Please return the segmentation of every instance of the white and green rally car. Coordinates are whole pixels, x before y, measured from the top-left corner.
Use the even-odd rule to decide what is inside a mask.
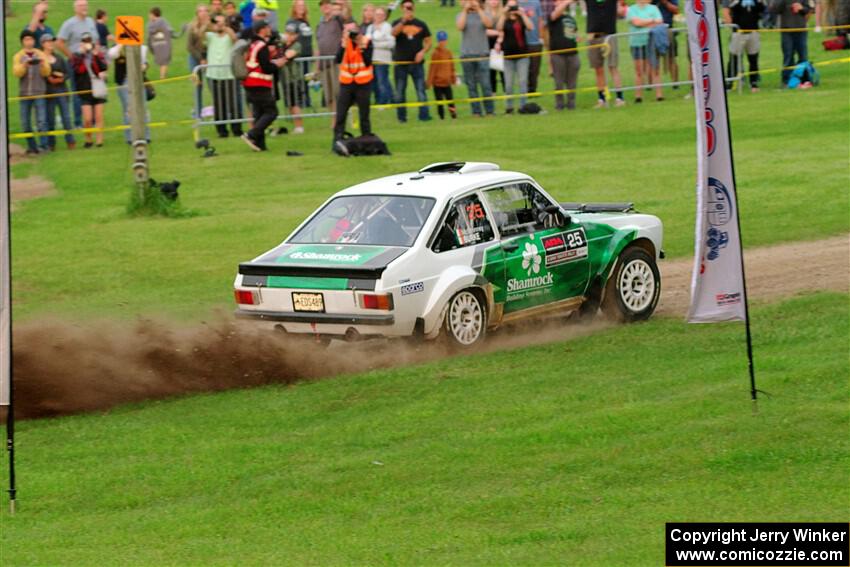
[[[662,257],[662,224],[657,217],[633,212],[631,204],[599,204],[557,203],[528,175],[502,170],[493,163],[453,162],[433,164],[417,172],[385,177],[351,187],[335,194],[278,246],[251,261],[240,264],[234,286],[238,316],[255,319],[289,333],[311,335],[319,339],[415,336],[432,339],[444,334],[451,343],[465,347],[480,343],[488,330],[524,318],[580,311],[589,314],[601,309],[625,322],[647,319],[655,309],[661,291],[656,260]]]

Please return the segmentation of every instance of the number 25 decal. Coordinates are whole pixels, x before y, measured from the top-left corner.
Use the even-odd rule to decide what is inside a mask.
[[[584,240],[581,232],[573,232],[567,234],[567,244],[568,248],[575,248],[580,247],[584,245]]]
[[[471,204],[465,207],[467,211],[469,220],[481,219],[485,218],[485,214],[483,208],[481,204]]]

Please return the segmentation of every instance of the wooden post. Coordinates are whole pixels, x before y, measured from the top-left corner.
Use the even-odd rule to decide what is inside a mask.
[[[141,55],[141,46],[135,45],[124,46],[127,65],[127,74],[126,83],[128,90],[129,116],[134,162],[132,166],[141,201],[146,203],[146,197],[149,190],[149,177],[147,143],[145,132],[146,115],[145,108],[145,93]]]

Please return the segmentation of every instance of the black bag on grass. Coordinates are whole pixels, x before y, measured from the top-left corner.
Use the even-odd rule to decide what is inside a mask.
[[[376,134],[370,134],[354,137],[346,131],[341,139],[334,144],[334,150],[337,154],[346,156],[392,155],[387,146]]]

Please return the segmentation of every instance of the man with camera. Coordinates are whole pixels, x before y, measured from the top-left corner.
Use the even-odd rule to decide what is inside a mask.
[[[341,142],[345,128],[347,112],[354,103],[358,106],[361,135],[371,135],[370,110],[370,102],[374,75],[372,63],[373,46],[368,36],[361,33],[357,24],[352,22],[345,25],[345,31],[336,55],[336,62],[339,66],[339,77],[340,85],[335,117],[333,150],[342,155],[349,155],[346,146]]]
[[[395,102],[402,104],[406,102],[407,77],[413,80],[418,102],[427,102],[427,96],[425,82],[424,58],[431,48],[432,43],[430,30],[425,22],[415,17],[414,0],[403,0],[401,5],[403,13],[402,17],[393,22],[392,34],[396,37],[396,44],[393,57],[395,64],[394,71],[395,89]],[[427,105],[419,106],[419,120],[426,121],[431,119]],[[407,109],[402,106],[397,109],[398,120],[403,123],[407,121]]]
[[[485,13],[479,0],[463,0],[463,9],[457,17],[456,22],[457,29],[462,32],[461,51],[461,62],[464,78],[470,98],[485,97],[484,108],[487,115],[493,115],[495,111],[493,101],[489,99],[492,95],[489,71],[489,45],[486,30],[493,27],[494,21]],[[471,103],[473,116],[482,116],[481,102],[475,101]]]
[[[254,38],[246,53],[246,61],[247,75],[243,82],[248,103],[251,105],[254,119],[252,129],[240,137],[255,151],[266,151],[265,136],[265,129],[272,124],[278,115],[274,93],[276,71],[286,64],[287,58],[285,53],[278,54],[277,49],[272,43],[272,29],[269,23],[265,20],[254,23],[252,27],[254,34]]]
[[[51,74],[51,67],[44,53],[35,48],[35,33],[25,28],[20,35],[22,49],[13,56],[13,74],[20,80],[19,95],[25,99],[20,101],[21,124],[24,132],[32,132],[31,114],[35,109],[37,132],[47,132],[47,124],[46,101],[43,97],[47,87],[46,78]],[[27,139],[28,148],[26,154],[38,154],[39,149],[34,136]],[[48,151],[48,140],[46,136],[40,136],[41,151]]]

